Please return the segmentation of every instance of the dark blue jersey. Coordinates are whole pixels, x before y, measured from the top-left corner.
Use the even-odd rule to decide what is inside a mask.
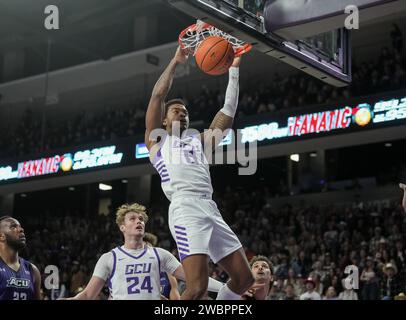
[[[29,300],[34,299],[35,295],[34,282],[34,274],[32,266],[29,262],[19,257],[20,266],[19,270],[15,271],[12,269],[0,258],[0,300]]]
[[[168,299],[170,299],[170,297],[171,285],[168,277],[166,272],[161,272],[160,275],[161,294],[162,295]]]

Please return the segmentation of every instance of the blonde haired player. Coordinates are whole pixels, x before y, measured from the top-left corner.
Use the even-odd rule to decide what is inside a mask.
[[[145,207],[139,204],[135,203],[133,204],[124,204],[117,210],[116,217],[116,222],[124,237],[124,245],[116,248],[102,255],[96,264],[93,275],[85,289],[81,292],[71,299],[84,300],[92,300],[97,298],[106,283],[108,284],[112,300],[160,300],[160,272],[163,271],[171,274],[180,279],[185,279],[182,266],[172,254],[161,248],[155,248],[146,245],[143,239],[145,231],[145,224],[148,220]],[[216,292],[224,285],[214,279],[210,279],[210,290]]]
[[[165,102],[166,98],[171,86],[176,68],[180,64],[185,63],[188,57],[182,49],[178,48],[175,55],[155,85],[152,92],[146,115],[146,123],[145,142],[150,154],[150,160],[160,175],[162,188],[166,196],[171,202],[169,209],[169,226],[173,237],[177,244],[179,254],[186,276],[186,288],[180,299],[199,299],[203,297],[207,289],[208,283],[208,258],[219,264],[226,271],[230,278],[227,284],[218,292],[217,300],[240,300],[241,296],[254,282],[247,259],[237,236],[224,221],[215,203],[211,198],[213,191],[210,176],[209,167],[203,146],[209,145],[210,152],[219,144],[232,126],[238,103],[239,85],[239,73],[240,57],[235,58],[232,66],[229,70],[229,79],[223,108],[217,113],[209,128],[217,132],[206,132],[199,135],[188,135],[189,118],[187,109],[184,102],[180,99],[176,99]],[[162,133],[162,127],[166,132]]]

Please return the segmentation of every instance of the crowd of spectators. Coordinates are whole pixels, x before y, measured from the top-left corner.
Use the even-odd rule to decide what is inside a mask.
[[[323,298],[333,298],[337,299],[339,295],[356,297],[361,300],[392,299],[406,290],[406,252],[404,235],[406,231],[406,218],[399,204],[376,206],[330,207],[302,207],[294,208],[288,205],[277,210],[271,206],[264,189],[254,190],[251,195],[244,190],[228,189],[224,195],[217,199],[222,212],[229,213],[229,223],[239,236],[249,258],[257,254],[265,254],[273,264],[274,276],[269,299],[285,299],[292,288],[295,298],[306,292],[306,283],[309,278],[315,283],[315,290]],[[348,276],[343,272],[348,265],[356,265],[359,270],[359,291],[345,290],[342,281]]]
[[[403,49],[403,39],[399,28],[395,25],[391,33],[392,48],[383,47],[380,56],[373,61],[353,62],[353,81],[351,85],[345,88],[336,88],[319,81],[301,72],[297,72],[288,77],[283,77],[277,73],[268,81],[251,81],[241,86],[238,114],[238,119],[258,114],[273,113],[297,107],[329,103],[333,103],[354,97],[404,88],[406,84],[406,64]],[[4,122],[0,134],[0,158],[21,156],[66,147],[75,146],[92,142],[112,140],[117,138],[128,137],[143,133],[146,101],[139,101],[129,106],[108,107],[94,111],[84,111],[64,121],[55,122],[51,119],[46,119],[44,125],[40,116],[29,109],[25,111],[18,124],[10,129]],[[184,98],[189,106],[190,117],[193,121],[200,120],[207,122],[211,119],[222,103],[224,96],[224,91],[213,91],[203,86],[199,94]],[[41,137],[44,128],[44,141]]]
[[[215,194],[215,199],[225,219],[240,238],[249,259],[258,254],[267,256],[273,265],[273,277],[268,299],[278,300],[298,298],[307,291],[310,283],[314,284],[315,290],[322,299],[357,299],[361,300],[394,299],[406,291],[406,248],[405,244],[406,224],[406,217],[399,204],[386,204],[370,206],[320,206],[294,207],[287,205],[281,208],[274,208],[270,203],[269,195],[265,188],[257,188],[250,191],[228,188],[221,194]],[[28,235],[28,249],[24,256],[37,265],[43,273],[47,265],[58,266],[61,283],[61,290],[44,290],[44,297],[48,299],[71,296],[83,289],[90,278],[97,260],[102,253],[122,244],[121,236],[115,223],[113,213],[90,217],[78,212],[62,212],[57,215],[48,213],[20,219]],[[153,206],[150,211],[150,220],[147,225],[147,230],[157,235],[159,239],[158,246],[168,249],[176,255],[176,248],[167,226],[167,204],[160,203]],[[347,290],[343,285],[343,280],[348,276],[343,272],[348,265],[357,266],[359,275],[359,290]],[[211,264],[211,276],[225,282],[228,278],[218,265]]]

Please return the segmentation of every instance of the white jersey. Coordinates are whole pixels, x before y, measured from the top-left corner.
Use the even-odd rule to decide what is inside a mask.
[[[160,276],[161,271],[172,274],[180,265],[179,261],[169,252],[161,248],[155,248],[146,246],[144,249],[134,250],[129,250],[122,247],[118,247],[107,253],[102,256],[97,263],[93,275],[106,280],[113,300],[160,300],[161,295],[160,293],[161,289]]]
[[[213,192],[208,162],[204,153],[201,141],[197,137],[191,136],[187,136],[182,139],[176,136],[167,135],[152,163],[160,175],[162,188],[167,198],[172,202],[173,195],[187,195],[191,194],[211,197]]]

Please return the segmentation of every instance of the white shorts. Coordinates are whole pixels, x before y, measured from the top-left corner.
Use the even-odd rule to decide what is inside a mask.
[[[210,199],[204,199],[204,197],[177,197],[171,203],[169,207],[169,225],[171,233],[177,245],[180,261],[190,255],[197,254],[207,254],[212,260],[215,263],[232,253],[241,248],[242,246],[238,238],[228,225],[224,221],[214,201]]]

